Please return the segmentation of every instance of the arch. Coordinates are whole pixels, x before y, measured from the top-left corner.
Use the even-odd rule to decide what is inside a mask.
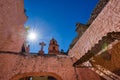
[[[58,80],[63,80],[60,76],[54,73],[50,72],[29,72],[31,73],[26,73],[18,74],[12,77],[10,80],[19,80],[20,78],[32,76],[51,76],[57,79]]]

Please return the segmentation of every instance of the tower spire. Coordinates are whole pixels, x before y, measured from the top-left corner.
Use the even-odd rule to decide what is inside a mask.
[[[50,40],[48,51],[48,54],[59,54],[59,45],[58,45],[56,40],[53,38]]]

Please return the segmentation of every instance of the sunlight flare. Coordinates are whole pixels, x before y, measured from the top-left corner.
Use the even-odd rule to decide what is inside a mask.
[[[37,36],[35,32],[30,32],[28,35],[28,39],[33,41],[36,40]]]

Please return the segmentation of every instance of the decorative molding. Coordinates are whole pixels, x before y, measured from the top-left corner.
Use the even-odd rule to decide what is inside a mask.
[[[73,64],[74,67],[87,61],[94,56],[99,53],[102,49],[102,45],[105,43],[109,44],[108,45],[115,41],[116,40],[120,40],[120,32],[111,32],[107,34],[108,35],[101,38],[103,39],[99,40],[98,44],[94,44],[96,45],[90,49],[92,50],[90,50],[77,61]],[[102,54],[104,52],[103,50]]]

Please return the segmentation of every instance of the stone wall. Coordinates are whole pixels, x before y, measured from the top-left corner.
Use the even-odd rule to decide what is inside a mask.
[[[104,8],[108,2],[110,0],[99,0],[99,1],[92,13],[89,20],[87,24],[90,25],[96,18],[99,14]]]
[[[19,52],[21,49],[21,47],[24,41],[25,35],[25,33],[24,24],[27,18],[25,15],[24,11],[24,7],[23,0],[0,0],[0,40],[1,38],[0,43],[0,51],[8,51]]]
[[[70,49],[68,54],[72,57],[76,57],[78,59],[84,55],[86,53],[87,53],[88,50],[92,50],[91,49],[94,45],[98,43],[99,40],[102,40],[100,39],[108,33],[111,32],[115,31],[113,32],[119,32],[120,30],[120,0],[109,0],[109,1],[102,11],[101,12],[97,17],[86,31],[82,36],[71,50]]]
[[[58,79],[58,80],[84,80],[84,78],[80,75],[86,75],[90,77],[95,78],[98,80],[99,80],[99,76],[91,71],[91,70],[88,69],[84,70],[83,69],[75,71],[75,68],[72,66],[74,62],[75,61],[68,56],[64,55],[51,56],[49,55],[43,56],[45,55],[41,56],[27,56],[15,54],[9,54],[1,53],[0,56],[0,80],[20,80],[18,79],[23,77],[30,76],[38,76],[47,75],[52,76]],[[79,71],[83,72],[85,73],[79,73]],[[88,80],[92,80],[94,79],[90,79]],[[58,78],[59,75],[59,79]]]
[[[73,40],[69,47],[69,49],[71,49],[79,39],[84,33],[87,29],[88,27],[88,25],[80,23],[76,23],[76,29],[77,35]]]

